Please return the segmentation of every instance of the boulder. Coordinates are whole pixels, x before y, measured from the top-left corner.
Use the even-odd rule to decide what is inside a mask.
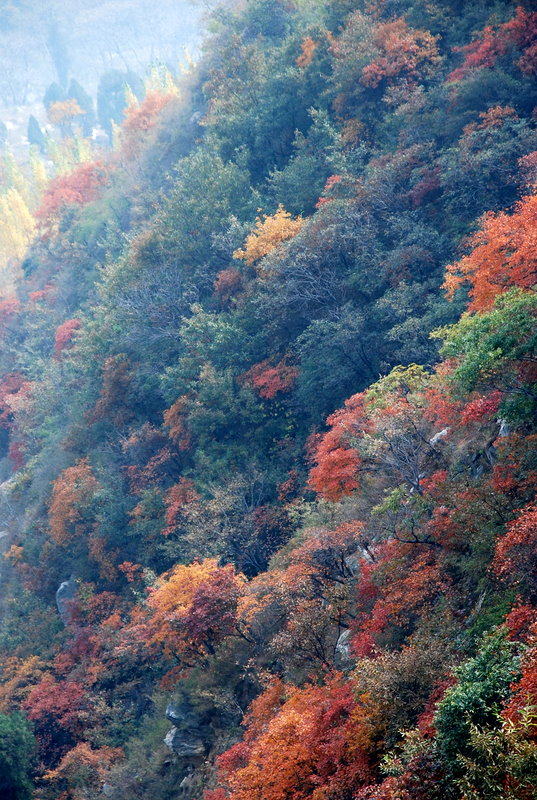
[[[340,635],[337,641],[335,649],[337,667],[347,667],[351,664],[352,660],[350,647],[351,631],[346,628]]]
[[[164,743],[176,756],[182,759],[193,760],[197,760],[204,757],[206,753],[206,748],[204,742],[194,732],[181,730],[174,726],[166,735],[164,739]]]
[[[185,703],[181,703],[170,701],[167,705],[165,713],[166,718],[176,727],[189,722],[192,718],[192,712],[190,707]]]
[[[63,623],[67,625],[71,622],[73,601],[76,599],[77,586],[76,582],[71,578],[70,579],[61,583],[56,593],[56,601],[58,612]]]
[[[447,427],[433,435],[429,442],[432,447],[436,446],[436,445],[447,437],[450,431],[450,427]]]
[[[510,427],[508,423],[505,419],[501,418],[497,420],[500,426],[497,438],[499,439],[502,438],[509,437],[511,432]]]
[[[179,792],[181,796],[192,796],[192,791],[195,785],[194,776],[190,770],[185,777],[181,781],[179,785]]]
[[[165,713],[167,719],[171,722],[173,726],[164,739],[164,743],[177,757],[187,760],[196,760],[205,756],[207,748],[202,736],[201,721],[194,712],[189,702],[184,699],[172,700],[168,703]]]

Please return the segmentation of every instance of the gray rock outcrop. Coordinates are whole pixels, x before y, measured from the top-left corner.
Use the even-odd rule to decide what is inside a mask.
[[[511,433],[510,427],[508,423],[505,419],[501,418],[497,420],[500,426],[497,437],[498,439],[503,438],[509,437]]]
[[[73,603],[76,597],[77,585],[73,578],[70,579],[61,583],[56,593],[56,601],[58,612],[65,626],[71,623],[73,608]]]
[[[448,437],[451,428],[447,427],[440,431],[435,434],[429,441],[430,445],[434,447]]]
[[[167,719],[171,722],[173,726],[164,739],[166,746],[178,757],[185,760],[197,760],[204,757],[207,751],[207,746],[203,739],[199,721],[188,702],[169,701],[165,713]]]
[[[340,635],[337,641],[335,649],[336,665],[342,668],[349,667],[352,662],[351,649],[350,650],[351,631],[346,628]]]
[[[181,730],[174,726],[166,735],[164,739],[165,745],[177,756],[182,759],[195,760],[205,757],[206,749],[204,742],[194,732],[190,731]]]

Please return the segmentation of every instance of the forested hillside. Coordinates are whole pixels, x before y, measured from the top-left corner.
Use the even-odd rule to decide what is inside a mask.
[[[31,218],[4,204],[26,226],[11,266],[17,285],[0,300],[0,456],[2,531],[0,539],[0,796],[9,800],[367,800],[533,800],[537,780],[537,3],[490,0],[238,0],[214,6],[207,16],[205,42],[198,63],[131,93],[113,149],[64,171],[43,187]]]

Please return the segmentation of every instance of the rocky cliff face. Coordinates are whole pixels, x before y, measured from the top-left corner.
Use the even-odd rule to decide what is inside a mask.
[[[195,716],[191,707],[186,703],[170,702],[166,709],[166,718],[174,725],[163,740],[167,747],[179,758],[185,762],[185,766],[196,765],[207,753],[210,743],[203,736],[203,729],[199,719]]]

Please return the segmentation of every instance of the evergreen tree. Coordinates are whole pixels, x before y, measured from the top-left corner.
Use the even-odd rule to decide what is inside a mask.
[[[30,144],[37,146],[42,153],[45,151],[45,138],[38,121],[34,115],[31,115],[28,122],[27,137]]]
[[[3,800],[29,800],[32,793],[32,787],[30,778],[35,751],[35,739],[25,718],[19,712],[12,715],[0,714],[0,795]]]
[[[68,83],[69,57],[65,38],[56,20],[53,20],[49,25],[47,40],[47,46],[55,68],[57,73],[59,84],[66,89]]]
[[[53,82],[47,89],[44,96],[43,101],[44,106],[48,110],[51,105],[57,102],[62,102],[66,99],[66,95],[65,91],[57,82]]]
[[[130,89],[139,99],[143,93],[143,87],[140,79],[133,71],[110,70],[102,75],[99,84],[97,96],[97,110],[99,123],[106,132],[111,136],[112,128],[112,122],[119,124],[122,120],[124,111],[127,105],[127,90]]]
[[[96,121],[93,100],[81,85],[75,79],[71,79],[67,95],[68,99],[74,99],[80,108],[84,112],[76,121],[80,123],[84,136],[90,136]]]

